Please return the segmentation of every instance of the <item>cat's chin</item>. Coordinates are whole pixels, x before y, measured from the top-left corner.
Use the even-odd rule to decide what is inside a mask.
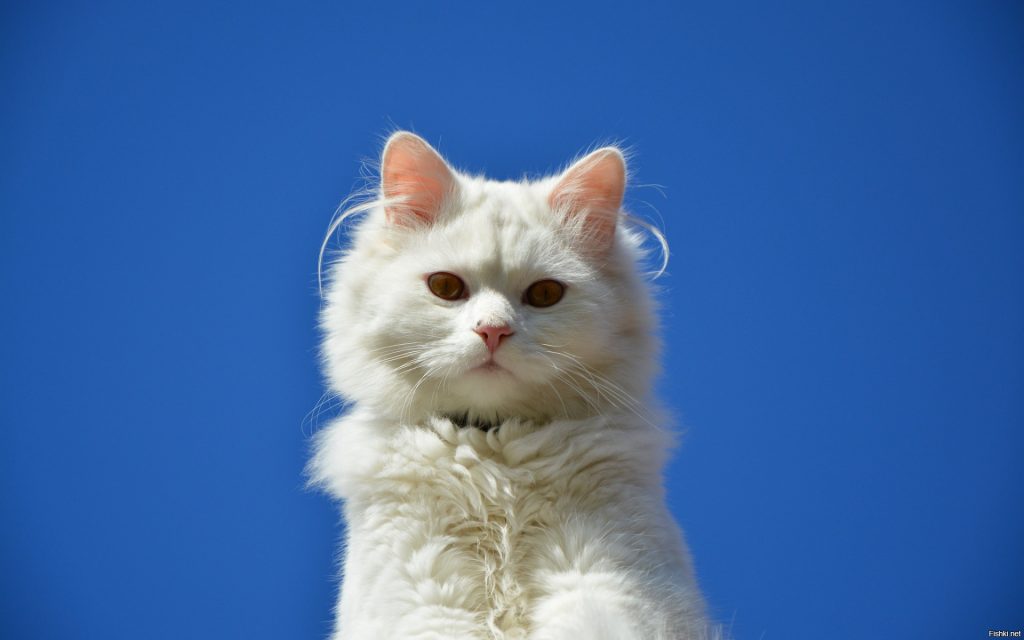
[[[510,369],[492,361],[474,367],[465,371],[460,376],[448,379],[446,398],[433,406],[433,411],[450,419],[456,424],[489,428],[509,419],[536,420],[541,414],[532,406],[534,395],[530,390],[533,386],[527,384]]]
[[[492,361],[469,369],[462,374],[456,384],[464,396],[475,399],[486,398],[502,401],[516,394],[520,383],[518,377],[509,369]]]

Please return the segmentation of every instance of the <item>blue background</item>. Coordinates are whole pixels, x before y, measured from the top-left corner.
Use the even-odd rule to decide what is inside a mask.
[[[781,3],[541,4],[246,3],[5,3],[0,13],[0,421],[0,636],[7,638],[322,638],[330,629],[338,525],[335,505],[302,485],[310,435],[332,410],[314,411],[323,390],[317,363],[315,258],[330,216],[391,127],[415,128],[460,166],[501,178],[551,170],[593,142],[620,139],[636,149],[635,180],[632,208],[664,225],[674,253],[663,292],[667,367],[661,387],[688,432],[668,476],[673,511],[685,525],[712,610],[740,638],[987,638],[987,630],[1024,627],[1024,250],[1024,10],[1019,2],[806,2]]]

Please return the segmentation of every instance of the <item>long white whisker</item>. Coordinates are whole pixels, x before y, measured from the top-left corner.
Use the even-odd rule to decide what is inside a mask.
[[[645,407],[619,385],[594,371],[588,367],[577,357],[564,352],[545,350],[549,354],[565,358],[570,368],[567,373],[577,376],[593,388],[599,397],[603,398],[612,406],[619,409],[627,410],[654,428],[659,428],[652,421],[646,411]],[[586,401],[589,397],[577,388],[577,390]]]
[[[600,407],[595,404],[593,400],[571,377],[571,373],[562,368],[550,358],[547,358],[551,366],[556,372],[556,380],[564,384],[574,391],[594,413],[600,413]]]
[[[582,373],[593,380],[600,381],[609,393],[613,391],[620,400],[638,406],[642,406],[635,398],[619,385],[606,377],[598,373],[584,363],[577,357],[571,354],[563,352],[548,352],[554,355],[559,355],[570,359]]]
[[[548,381],[547,384],[555,394],[561,405],[563,410],[563,415],[568,421],[569,417],[569,413],[566,405],[561,395],[557,389],[552,382]]]

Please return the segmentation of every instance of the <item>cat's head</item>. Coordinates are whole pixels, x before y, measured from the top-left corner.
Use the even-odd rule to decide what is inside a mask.
[[[624,224],[620,211],[626,178],[625,160],[619,149],[608,147],[590,153],[560,175],[536,181],[502,182],[457,173],[420,137],[400,131],[389,138],[382,156],[379,190],[357,228],[350,248],[332,265],[322,321],[326,370],[334,390],[347,400],[401,420],[416,421],[438,414],[477,424],[494,424],[511,417],[540,421],[562,417],[577,418],[611,410],[642,410],[656,354],[650,290],[638,272],[641,239]]]

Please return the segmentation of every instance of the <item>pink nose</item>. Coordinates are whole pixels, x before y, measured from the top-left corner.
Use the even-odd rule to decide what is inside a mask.
[[[514,331],[507,325],[498,326],[482,325],[473,330],[483,339],[489,350],[492,354],[497,349],[503,337],[514,335]]]

